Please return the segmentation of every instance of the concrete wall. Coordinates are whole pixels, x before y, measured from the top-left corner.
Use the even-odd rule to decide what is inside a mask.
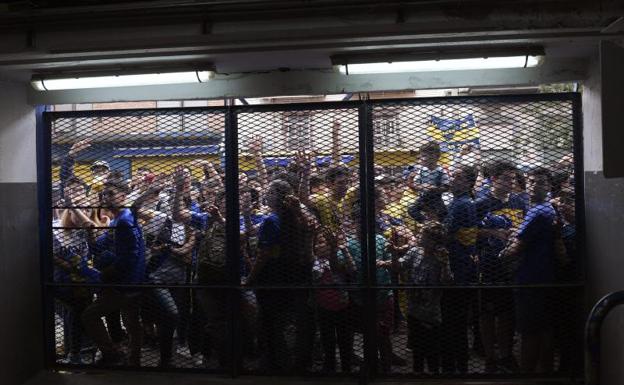
[[[589,79],[585,82],[583,91],[585,175],[586,222],[587,242],[588,304],[592,304],[609,292],[624,289],[624,214],[624,178],[606,179],[602,173],[602,126],[601,103],[601,83],[610,80],[601,78],[598,62],[596,59],[590,67]],[[603,385],[619,385],[624,383],[624,308],[618,308],[609,315],[603,327],[602,350],[603,361],[601,367]],[[608,97],[619,97],[617,94]]]
[[[0,302],[3,308],[0,318],[0,376],[2,384],[19,384],[42,367],[42,336],[39,276],[39,259],[37,247],[37,225],[35,123],[34,108],[27,105],[27,86],[0,82]],[[598,63],[591,64],[589,79],[584,84],[583,106],[584,110],[585,177],[588,259],[589,303],[593,303],[601,296],[611,291],[624,289],[624,260],[623,256],[624,244],[624,217],[620,213],[624,212],[624,179],[605,179],[602,174],[602,145],[600,105],[601,82]],[[603,384],[623,384],[624,378],[624,310],[618,310],[611,315],[605,324],[604,341]]]
[[[36,182],[35,117],[34,108],[26,104],[26,89],[24,85],[0,82],[0,302],[2,309],[0,320],[0,382],[7,385],[20,384],[43,368],[43,337],[41,319],[41,298],[38,245],[38,215]]]

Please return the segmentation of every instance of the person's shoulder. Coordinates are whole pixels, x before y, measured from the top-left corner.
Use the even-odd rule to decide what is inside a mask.
[[[133,225],[135,220],[135,218],[131,210],[126,208],[120,212],[116,219],[116,225],[118,226],[129,225]]]
[[[526,210],[528,205],[528,196],[524,193],[510,193],[508,201],[510,206],[513,208]]]
[[[312,203],[317,205],[322,204],[329,202],[329,197],[328,193],[318,193],[310,195],[309,199]]]
[[[475,203],[469,195],[462,195],[458,197],[453,201],[453,202],[457,208],[461,208],[461,209],[474,207]]]
[[[540,203],[533,206],[529,209],[529,213],[531,213],[543,215],[548,215],[555,214],[555,212],[554,208],[550,202],[542,202],[544,203]]]
[[[479,207],[487,207],[493,204],[496,198],[492,197],[491,193],[487,192],[479,196],[474,200],[474,204]]]
[[[543,202],[545,203],[540,203],[533,206],[529,209],[526,215],[527,220],[549,219],[553,219],[557,216],[553,206],[548,202]]]
[[[279,224],[279,216],[275,213],[269,213],[269,214],[264,216],[263,223],[263,224],[268,225],[272,225]]]
[[[406,252],[405,257],[407,259],[418,260],[423,257],[424,252],[423,248],[419,246],[413,246]]]

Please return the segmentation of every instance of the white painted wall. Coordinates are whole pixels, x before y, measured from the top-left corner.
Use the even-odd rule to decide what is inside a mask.
[[[36,124],[34,107],[27,104],[27,85],[23,83],[5,82],[0,82],[0,183],[13,183],[36,182]]]
[[[588,76],[583,85],[582,103],[583,108],[584,167],[585,171],[594,172],[603,171],[602,132],[601,90],[601,78],[599,61],[596,55],[590,63],[588,70]]]

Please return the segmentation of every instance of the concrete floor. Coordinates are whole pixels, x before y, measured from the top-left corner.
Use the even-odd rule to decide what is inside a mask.
[[[256,377],[252,376],[233,379],[228,377],[221,377],[213,375],[199,374],[155,373],[120,371],[113,372],[111,371],[82,373],[41,372],[23,385],[111,385],[115,384],[132,385],[213,385],[219,384],[236,385],[309,385],[319,383],[335,385],[353,385],[358,383],[356,379],[348,379],[310,378]],[[389,380],[387,381],[377,381],[371,384],[414,385],[536,385],[542,384],[554,385],[573,384],[569,382],[564,383],[559,381],[531,381],[519,380],[497,381],[469,381],[453,380],[425,381]]]

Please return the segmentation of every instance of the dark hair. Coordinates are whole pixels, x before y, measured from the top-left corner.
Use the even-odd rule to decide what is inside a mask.
[[[150,168],[143,166],[137,168],[137,172],[145,171],[147,172],[151,172]]]
[[[338,166],[331,166],[327,171],[325,175],[325,180],[330,183],[332,183],[340,176],[342,176],[349,177],[350,175],[349,169],[345,166],[341,165],[336,165]]]
[[[309,181],[309,185],[312,190],[312,188],[316,188],[321,187],[324,181],[323,178],[319,175],[318,174],[314,174],[310,176]]]
[[[516,170],[516,175],[515,180],[518,184],[521,189],[524,190],[526,189],[526,179],[524,175],[520,170]]]
[[[537,177],[542,176],[540,177],[545,177],[549,183],[552,183],[552,173],[546,168],[541,166],[537,166],[528,172],[528,175],[533,177]]]
[[[552,185],[551,191],[554,196],[558,196],[560,194],[562,187],[563,184],[568,181],[570,176],[568,172],[566,171],[558,171],[553,174],[551,179]]]
[[[289,184],[293,190],[298,190],[299,180],[299,176],[295,173],[290,172],[282,170],[273,175],[272,180],[273,181],[283,181]]]
[[[419,150],[420,154],[425,154],[423,153],[429,154],[433,156],[439,157],[441,154],[441,152],[439,144],[435,141],[430,141],[421,146]]]
[[[516,168],[513,163],[503,160],[499,160],[501,161],[496,161],[492,163],[487,166],[488,176],[493,177],[497,177],[501,175],[506,172],[516,172]]]
[[[456,174],[460,174],[464,175],[468,183],[468,189],[471,190],[473,189],[476,182],[477,176],[477,171],[474,167],[470,166],[462,166],[454,173]]]
[[[112,187],[118,189],[118,190],[127,194],[130,192],[130,188],[123,177],[120,171],[112,171],[104,184],[104,187]]]

